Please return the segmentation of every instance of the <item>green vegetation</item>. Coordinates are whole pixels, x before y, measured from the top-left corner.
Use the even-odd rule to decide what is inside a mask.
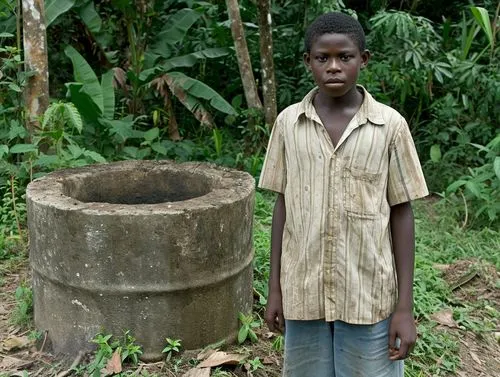
[[[46,0],[50,85],[50,104],[33,129],[28,123],[29,116],[23,93],[34,72],[25,70],[19,4],[14,0],[0,0],[0,288],[13,283],[9,274],[25,264],[27,244],[25,189],[30,181],[56,169],[129,159],[173,159],[179,161],[207,161],[247,171],[258,178],[270,130],[262,113],[247,107],[224,1],[123,0],[103,1]],[[302,62],[303,33],[307,24],[323,11],[340,10],[356,15],[365,28],[372,59],[359,80],[378,99],[396,108],[408,119],[433,199],[416,203],[417,249],[415,283],[415,309],[420,337],[407,366],[407,376],[442,376],[455,372],[460,363],[457,329],[446,331],[434,315],[450,309],[457,328],[484,337],[499,324],[498,302],[486,295],[470,299],[460,279],[452,279],[444,266],[464,266],[457,278],[470,278],[493,290],[500,286],[494,272],[500,270],[500,141],[500,79],[499,6],[497,1],[385,1],[353,2],[338,0],[272,1],[275,74],[278,92],[276,98],[280,110],[299,100],[314,85]],[[254,240],[254,313],[240,316],[240,342],[252,375],[268,370],[262,354],[251,353],[265,342],[265,352],[279,354],[283,347],[283,336],[265,339],[260,319],[266,304],[273,194],[256,192]],[[120,340],[104,334],[96,335],[97,350],[91,362],[75,368],[80,374],[97,375],[117,351],[122,362],[136,363],[142,351],[128,331]],[[258,86],[262,91],[257,1],[239,0],[251,61]],[[31,326],[32,300],[30,284],[22,279],[12,298],[16,305],[10,321],[20,326]],[[180,350],[180,340],[168,339],[164,352],[169,359]],[[196,361],[178,354],[169,365],[176,370]],[[212,375],[234,375],[229,369],[217,368]],[[140,371],[143,376],[154,375],[145,370]]]
[[[181,340],[177,339],[166,338],[166,343],[167,343],[166,347],[162,350],[162,353],[165,353],[167,357],[168,362],[171,358],[173,354],[179,353],[181,348],[182,344]]]

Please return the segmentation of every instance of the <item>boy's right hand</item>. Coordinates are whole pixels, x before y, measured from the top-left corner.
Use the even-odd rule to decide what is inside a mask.
[[[274,332],[278,331],[283,332],[284,330],[285,322],[283,314],[282,300],[282,296],[280,291],[272,290],[269,293],[268,298],[265,316],[265,320],[268,326],[270,331]]]

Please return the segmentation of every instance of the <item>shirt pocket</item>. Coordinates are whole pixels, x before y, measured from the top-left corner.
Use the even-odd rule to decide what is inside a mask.
[[[370,172],[362,169],[352,168],[345,168],[343,176],[344,182],[344,207],[348,214],[355,217],[367,219],[373,219],[378,215],[380,198],[382,188],[380,187],[381,173]]]

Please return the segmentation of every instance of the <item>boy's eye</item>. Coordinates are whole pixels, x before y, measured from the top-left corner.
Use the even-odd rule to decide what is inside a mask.
[[[327,60],[328,59],[324,56],[317,56],[316,59],[320,62],[326,62]]]
[[[341,58],[340,59],[343,61],[347,61],[351,58],[350,57],[349,55],[343,55],[339,57]]]

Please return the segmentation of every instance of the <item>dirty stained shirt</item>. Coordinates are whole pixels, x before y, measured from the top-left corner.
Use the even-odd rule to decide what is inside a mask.
[[[346,128],[335,148],[312,103],[317,88],[312,90],[301,102],[290,106],[280,113],[273,128],[258,187],[285,194],[286,220],[283,233],[280,277],[285,318],[291,320],[303,320],[324,319],[328,321],[340,320],[354,324],[371,324],[387,318],[393,311],[397,302],[397,280],[390,233],[390,207],[402,203],[426,196],[428,192],[416,150],[406,121],[396,110],[378,102],[364,88],[358,87],[364,94],[362,105]]]

